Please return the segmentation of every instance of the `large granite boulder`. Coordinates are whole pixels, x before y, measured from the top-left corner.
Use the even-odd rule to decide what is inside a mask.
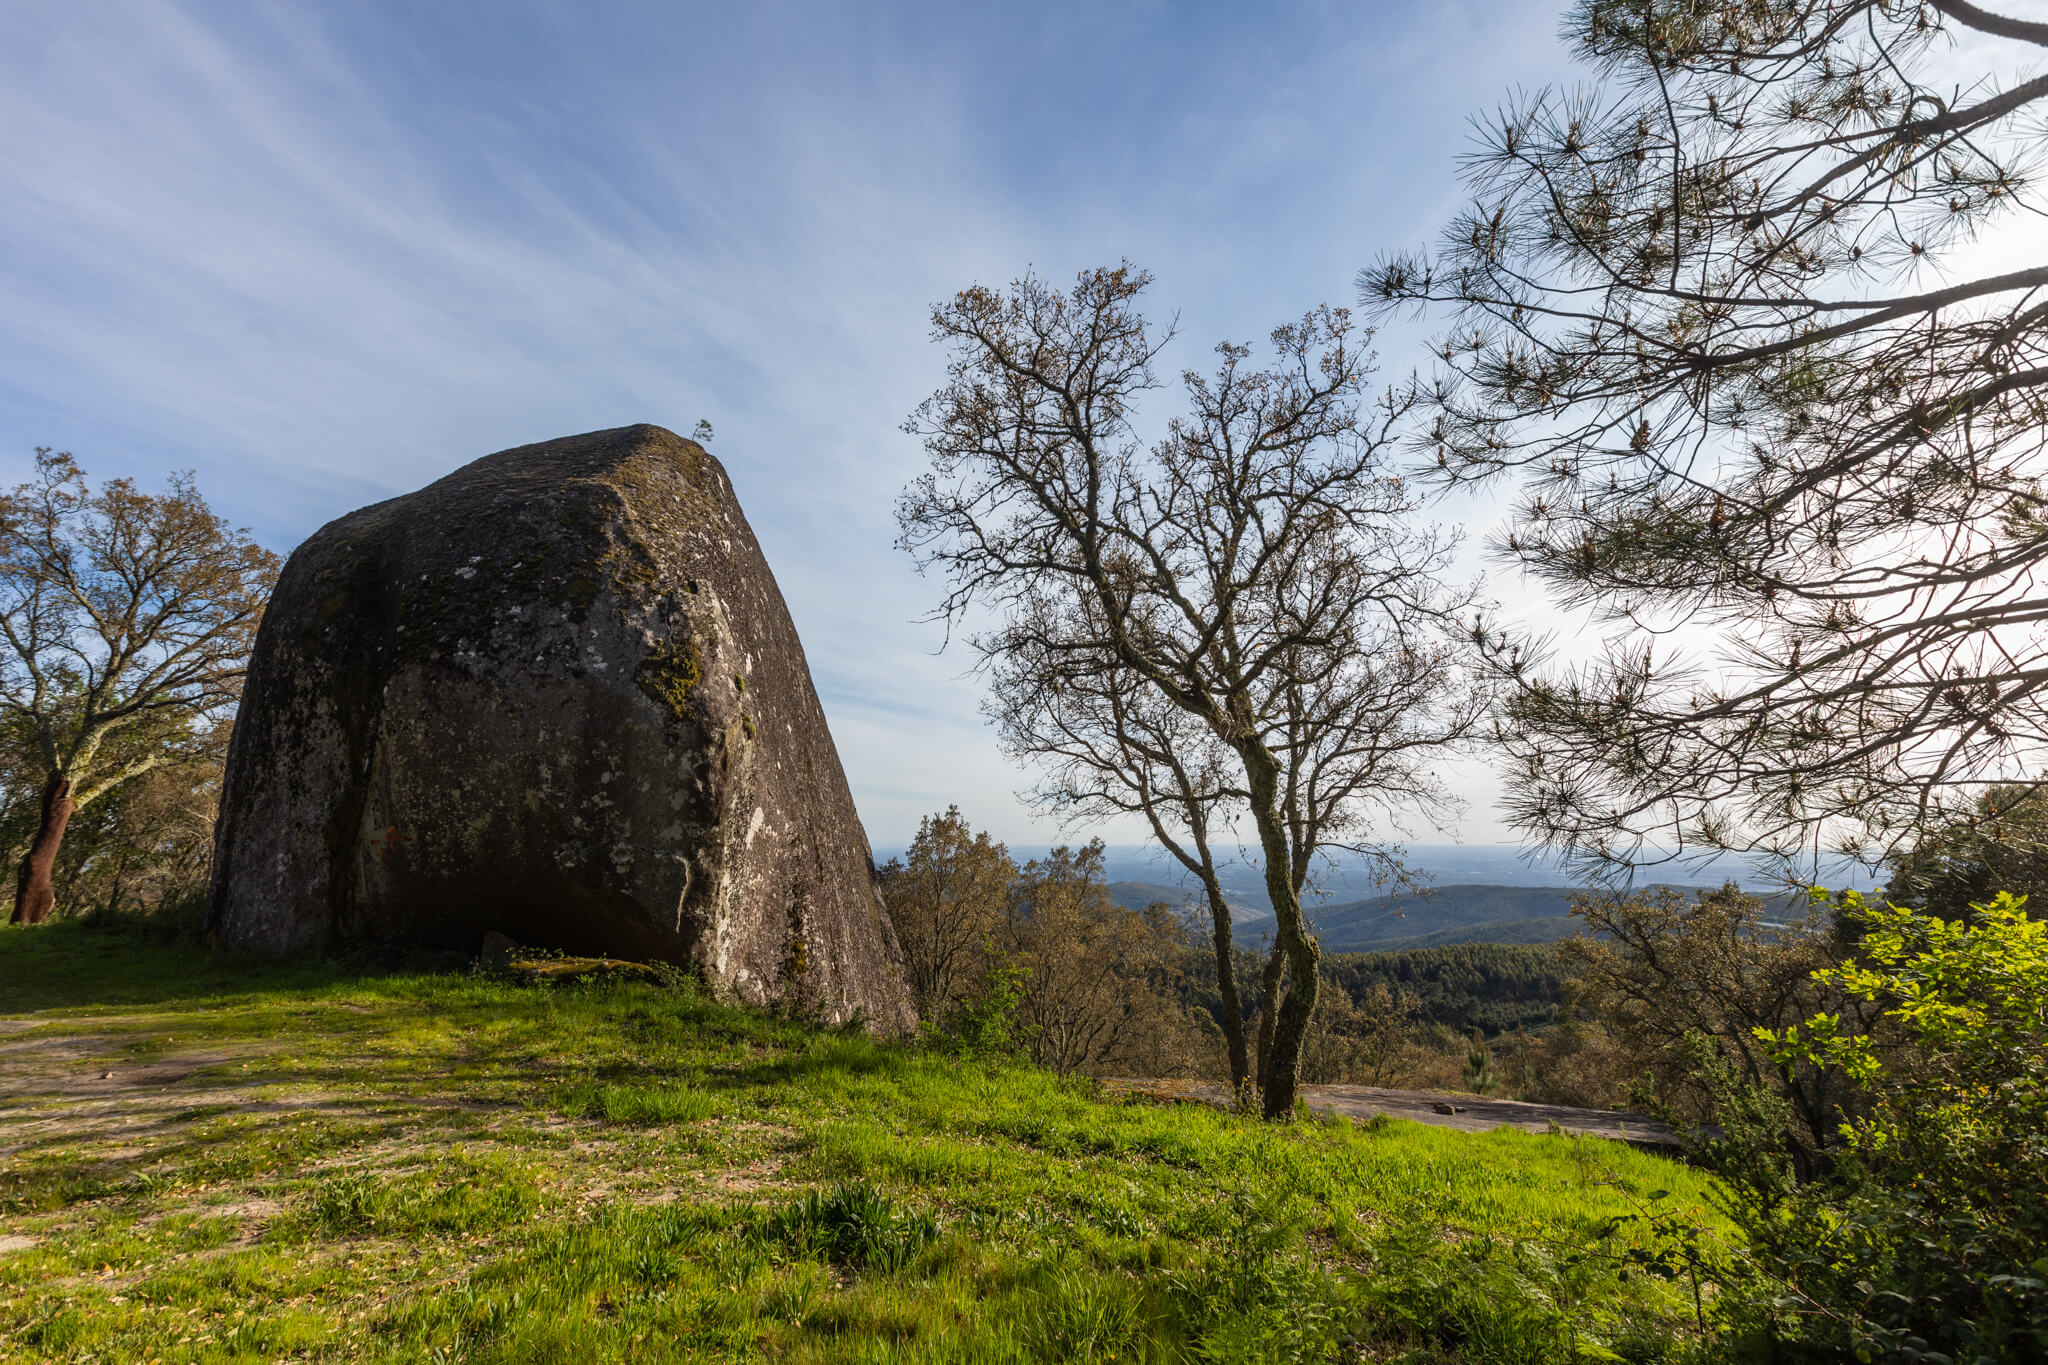
[[[291,555],[261,628],[228,760],[209,911],[214,942],[271,953],[368,941],[473,950],[490,931],[536,946],[689,965],[723,995],[895,1031],[915,1019],[870,854],[788,611],[720,464],[697,445],[655,426],[632,426],[508,450],[483,458],[412,494],[364,508],[325,526]]]

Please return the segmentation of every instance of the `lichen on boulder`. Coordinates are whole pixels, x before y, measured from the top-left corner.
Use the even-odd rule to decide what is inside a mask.
[[[789,614],[720,464],[697,445],[655,426],[632,426],[497,452],[414,493],[356,511],[322,528],[290,557],[261,629],[229,756],[209,909],[209,932],[220,945],[273,953],[370,941],[474,949],[487,932],[580,955],[667,961],[693,969],[724,996],[895,1032],[915,1025],[897,949],[863,834]]]

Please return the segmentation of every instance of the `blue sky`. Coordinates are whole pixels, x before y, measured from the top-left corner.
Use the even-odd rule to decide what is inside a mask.
[[[510,445],[643,420],[685,431],[704,416],[795,616],[864,818],[877,844],[901,843],[923,812],[956,800],[971,819],[1023,844],[1050,837],[1011,797],[1027,777],[1004,762],[980,719],[967,657],[918,620],[935,595],[892,546],[892,500],[923,457],[897,424],[940,379],[941,357],[925,337],[928,305],[968,283],[1132,259],[1158,275],[1153,307],[1183,320],[1177,364],[1202,365],[1214,340],[1251,339],[1319,301],[1350,303],[1352,274],[1380,249],[1423,243],[1454,206],[1467,118],[1515,86],[1566,78],[1552,7],[1490,0],[1424,5],[720,5],[601,3],[11,3],[0,16],[0,479],[18,478],[36,444],[72,450],[95,477],[192,468],[214,505],[282,552],[328,519]],[[1498,839],[1483,771],[1467,765],[1456,779],[1474,801],[1465,836]],[[1399,337],[1387,340],[1387,370],[1411,363]]]

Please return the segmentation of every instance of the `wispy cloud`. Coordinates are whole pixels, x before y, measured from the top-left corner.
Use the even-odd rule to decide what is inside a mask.
[[[925,307],[968,282],[1132,256],[1159,272],[1159,308],[1181,309],[1191,364],[1219,337],[1248,338],[1318,300],[1346,301],[1351,272],[1381,245],[1415,242],[1449,201],[1463,115],[1511,80],[1550,76],[1550,16],[1520,5],[1302,6],[1287,13],[1176,5],[979,7],[181,4],[15,3],[0,24],[0,477],[42,442],[73,448],[91,471],[144,477],[191,465],[215,503],[281,549],[352,506],[413,488],[483,452],[574,431],[649,419],[684,429],[705,415],[792,606],[867,821],[884,843],[951,799],[1010,838],[1044,837],[1009,796],[1021,784],[981,725],[966,660],[916,621],[933,595],[891,545],[891,499],[921,459],[897,425],[940,371],[925,339]]]

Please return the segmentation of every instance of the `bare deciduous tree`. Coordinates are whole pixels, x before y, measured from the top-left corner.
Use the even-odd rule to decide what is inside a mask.
[[[1807,1159],[1838,1139],[1838,1124],[1848,1087],[1843,1075],[1807,1065],[1780,1067],[1757,1037],[1757,1029],[1782,1029],[1830,1010],[1855,1032],[1865,1032],[1881,1010],[1815,982],[1815,970],[1839,963],[1848,951],[1843,925],[1820,906],[1791,923],[1772,923],[1762,901],[1731,884],[1691,896],[1669,887],[1628,895],[1585,895],[1574,902],[1573,911],[1592,932],[1563,940],[1559,950],[1576,968],[1580,1000],[1598,1014],[1638,1078],[1648,1075],[1659,1098],[1710,1119],[1699,1057],[1688,1054],[1689,1038],[1706,1046],[1746,1084],[1775,1091],[1789,1104],[1794,1124],[1785,1137]]]
[[[1126,670],[1111,666],[1099,671],[1071,669],[1028,651],[995,663],[989,710],[1012,757],[1043,765],[1047,772],[1036,793],[1040,804],[1075,822],[1111,815],[1142,815],[1162,847],[1202,884],[1209,913],[1222,1029],[1233,1091],[1243,1091],[1253,1076],[1242,1001],[1235,977],[1232,910],[1221,883],[1216,848],[1217,822],[1237,805],[1240,784],[1231,782],[1231,754],[1199,720],[1159,695]]]
[[[1133,428],[1135,402],[1157,385],[1153,364],[1170,334],[1151,335],[1134,303],[1150,277],[1127,267],[1084,272],[1068,292],[1028,275],[1003,292],[975,286],[933,309],[934,336],[951,350],[947,383],[920,406],[905,428],[922,438],[934,465],[898,502],[901,544],[947,580],[940,616],[953,624],[989,608],[1000,621],[971,640],[996,677],[999,708],[1033,686],[1054,699],[1127,681],[1191,717],[1233,760],[1230,790],[1252,826],[1277,927],[1260,1079],[1269,1116],[1292,1112],[1302,1040],[1315,1007],[1320,951],[1302,920],[1301,897],[1319,853],[1364,837],[1376,813],[1444,801],[1425,757],[1467,734],[1475,715],[1442,629],[1472,598],[1442,586],[1449,539],[1416,524],[1417,500],[1381,458],[1389,429],[1405,410],[1392,399],[1367,424],[1362,395],[1370,361],[1348,313],[1324,308],[1273,332],[1274,367],[1254,370],[1249,346],[1223,344],[1215,375],[1183,374],[1189,409],[1148,446]],[[1113,741],[1107,782],[1129,757]],[[1029,745],[1036,720],[1011,736]],[[1154,810],[1174,813],[1172,790]]]
[[[212,513],[187,476],[174,476],[166,494],[143,493],[128,479],[113,480],[94,493],[70,455],[41,448],[36,453],[36,476],[0,499],[0,718],[25,730],[42,767],[37,826],[19,866],[13,920],[33,924],[48,918],[56,903],[50,875],[72,815],[117,787],[181,755],[178,737],[237,699],[256,626],[278,570],[278,559]]]
[[[1056,849],[1019,869],[1002,844],[972,830],[955,806],[926,819],[903,859],[893,859],[880,871],[919,1010],[931,1035],[988,1044],[990,1033],[1060,1073],[1129,1074],[1128,1067],[1185,1066],[1198,1041],[1177,996],[1188,945],[1183,926],[1163,904],[1135,911],[1116,904],[1106,889],[1102,842]]]
[[[1503,735],[1514,757],[1512,815],[1523,828],[1590,861],[1643,859],[1653,838],[1667,850],[1853,851],[1872,859],[2000,778],[2038,782],[2048,731],[2048,609],[2039,578],[2048,550],[2048,264],[1968,262],[1963,251],[1990,229],[2036,221],[2048,25],[1950,0],[1580,0],[1566,16],[1566,38],[1601,77],[1593,89],[1520,97],[1485,120],[1467,170],[1474,197],[1433,256],[1387,257],[1360,275],[1368,308],[1436,305],[1448,314],[1423,451],[1451,481],[1517,474],[1524,490],[1501,546],[1569,606],[1590,608],[1613,632],[1599,660],[1570,668],[1545,659],[1538,641],[1493,635],[1493,658],[1517,687]],[[1943,50],[1961,38],[1982,76],[1952,84]],[[1699,650],[1664,636],[1689,624],[1710,643]]]
[[[1403,1052],[1411,1041],[1419,1003],[1412,994],[1393,989],[1384,981],[1373,981],[1355,1001],[1340,982],[1330,980],[1328,1002],[1321,1007],[1304,1049],[1303,1078],[1310,1083],[1354,1083],[1375,1086],[1391,1086],[1399,1077]]]
[[[140,776],[122,784],[71,817],[51,874],[58,904],[114,912],[130,908],[156,912],[178,904],[193,906],[203,894],[210,865],[224,757],[231,726],[224,720],[203,716],[196,725],[134,736],[160,748],[160,761]],[[17,865],[40,827],[45,770],[40,743],[18,719],[0,727],[0,852]],[[108,761],[124,766],[126,760],[111,755]]]

